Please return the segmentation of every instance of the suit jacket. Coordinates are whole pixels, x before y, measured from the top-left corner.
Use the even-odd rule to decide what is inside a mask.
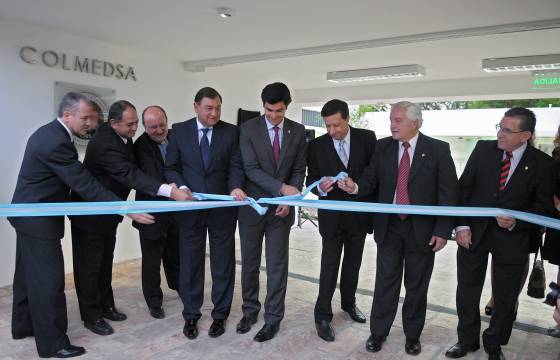
[[[448,143],[432,138],[420,133],[418,138],[410,169],[408,184],[408,192],[411,205],[427,205],[456,206],[458,201],[458,182],[455,168]],[[364,172],[363,176],[358,180],[359,190],[358,196],[377,190],[379,203],[393,203],[397,184],[399,160],[398,156],[399,142],[390,137],[378,141],[372,162]],[[426,251],[430,250],[429,243],[433,235],[449,239],[455,221],[449,217],[410,215],[416,242]],[[390,214],[376,213],[374,217],[374,237],[377,243],[383,242],[387,233]]]
[[[492,141],[478,141],[468,160],[460,181],[460,201],[462,206],[495,207],[523,211],[548,216],[554,214],[553,200],[554,186],[554,165],[552,160],[549,156],[529,145],[502,192],[498,191],[498,186],[503,150],[498,149],[496,140]],[[518,220],[511,232],[504,228],[499,239],[495,239],[494,249],[499,250],[493,255],[503,257],[505,261],[510,261],[514,263],[526,261],[531,237],[539,226]],[[473,217],[460,219],[457,225],[467,225],[471,227],[472,237],[472,244],[469,251],[474,251],[482,242],[484,233],[491,222],[495,223],[496,219],[488,217]]]
[[[116,201],[120,200],[117,196],[106,189],[97,181],[90,174],[79,161],[77,152],[65,128],[57,119],[41,127],[31,135],[27,143],[14,194],[11,203],[37,203],[66,202],[70,201],[70,189],[90,201]],[[64,234],[64,216],[51,216],[49,217],[13,217],[8,219],[17,232],[28,236],[58,239],[62,238]]]
[[[173,125],[167,152],[164,173],[168,182],[174,182],[178,187],[186,186],[193,192],[221,194],[230,194],[233,189],[244,187],[244,174],[242,169],[239,148],[239,138],[237,126],[221,121],[213,127],[208,168],[204,170],[198,137],[198,131],[196,117],[187,121],[179,123]],[[220,208],[213,211],[214,215],[208,220],[220,222],[224,220],[221,216],[227,216],[230,220],[236,218],[238,211],[234,208]],[[188,211],[181,214],[181,224],[189,226],[195,221],[200,213],[199,211]]]
[[[246,183],[246,191],[248,195],[257,199],[261,197],[275,197],[280,196],[280,188],[284,182],[301,190],[304,181],[306,165],[306,154],[307,146],[305,138],[305,129],[303,125],[288,119],[284,117],[282,145],[280,151],[278,165],[274,159],[274,155],[264,115],[250,120],[240,126],[240,147],[244,170],[247,178]],[[256,213],[252,208],[246,206],[239,209],[239,221],[254,225],[263,219]],[[293,209],[290,209],[289,219],[292,223],[295,219]]]
[[[164,160],[159,148],[159,144],[155,142],[144,132],[134,143],[134,152],[136,161],[138,166],[141,171],[162,183],[166,182],[164,175]],[[144,237],[150,239],[158,239],[165,235],[170,223],[174,223],[174,218],[173,213],[163,212],[151,214],[155,217],[155,223],[151,224],[141,224],[133,221],[133,226],[143,233]],[[141,191],[137,191],[135,198],[138,201],[164,201],[169,199],[164,197],[151,195]],[[168,134],[168,139],[171,131]]]
[[[335,176],[342,171],[347,172],[352,179],[359,179],[375,152],[376,138],[374,131],[350,127],[350,147],[348,163],[348,167],[344,166],[334,146],[333,139],[327,133],[311,141],[308,147],[308,174],[306,180],[307,186],[325,176]],[[319,230],[322,236],[334,236],[338,227],[339,219],[343,216],[354,216],[356,220],[356,226],[365,233],[371,233],[373,229],[373,219],[371,214],[323,210],[319,208],[318,212],[319,222]],[[374,193],[356,200],[356,196],[348,194],[340,189],[335,185],[331,191],[323,198],[329,200],[356,201],[375,202]],[[319,195],[318,191],[314,190],[315,195]]]
[[[136,165],[132,140],[128,139],[126,144],[120,136],[115,133],[108,123],[103,123],[87,146],[84,161],[84,165],[99,182],[118,196],[122,200],[126,200],[132,188],[155,196],[162,182],[142,172]],[[73,224],[83,229],[104,233],[111,233],[123,217],[119,215],[103,215],[101,216],[80,216],[72,217]],[[82,197],[72,192],[72,201],[83,201]]]

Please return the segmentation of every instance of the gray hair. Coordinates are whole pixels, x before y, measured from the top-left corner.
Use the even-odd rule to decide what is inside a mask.
[[[418,105],[408,101],[401,101],[391,105],[392,108],[402,108],[406,110],[406,115],[407,119],[412,120],[410,121],[418,120],[418,127],[419,129],[422,125],[423,121],[422,114],[420,107]]]
[[[83,101],[91,106],[92,102],[88,97],[80,93],[74,92],[68,92],[63,98],[60,103],[58,110],[58,117],[62,117],[65,111],[74,112],[77,110],[79,103]]]

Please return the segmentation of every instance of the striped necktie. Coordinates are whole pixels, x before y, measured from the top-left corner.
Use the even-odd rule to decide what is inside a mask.
[[[499,191],[503,191],[505,189],[510,169],[511,165],[512,152],[507,151],[505,154],[506,154],[505,158],[502,160],[501,165],[500,175],[499,182]]]

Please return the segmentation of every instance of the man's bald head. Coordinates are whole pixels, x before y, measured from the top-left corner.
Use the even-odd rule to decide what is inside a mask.
[[[155,105],[147,107],[142,114],[142,122],[146,132],[151,139],[155,142],[159,144],[165,142],[167,137],[168,131],[167,116],[164,109],[162,107]]]

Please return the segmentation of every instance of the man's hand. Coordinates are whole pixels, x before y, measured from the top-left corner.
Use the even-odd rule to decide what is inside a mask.
[[[445,247],[447,242],[447,239],[446,239],[433,235],[429,243],[429,244],[433,249],[434,252],[438,252],[439,251]]]
[[[275,216],[278,216],[282,218],[286,217],[289,213],[289,206],[283,205],[278,205],[275,214]]]
[[[177,201],[186,201],[193,200],[192,194],[190,190],[186,189],[180,189],[172,188],[171,194],[171,198]]]
[[[299,195],[300,193],[300,191],[295,187],[290,185],[284,184],[282,184],[280,191],[280,193],[284,196],[295,195]]]
[[[334,181],[332,177],[323,177],[323,178],[319,184],[319,187],[322,192],[326,193],[330,192],[333,188],[334,183],[335,185],[335,179]]]
[[[239,188],[236,188],[231,191],[230,196],[233,196],[235,200],[239,201],[243,201],[247,199],[247,195],[246,194],[243,190]]]
[[[472,241],[471,240],[472,234],[470,229],[463,229],[465,230],[461,230],[456,233],[456,242],[461,246],[466,249],[469,249],[470,245],[472,245]]]
[[[496,216],[496,220],[498,224],[501,228],[509,229],[513,227],[516,223],[516,219],[512,218],[513,217],[501,216]]]
[[[337,181],[337,186],[343,191],[348,193],[352,193],[356,190],[356,185],[354,181],[350,177],[346,177],[346,178]]]
[[[131,213],[127,214],[127,216],[137,223],[146,224],[152,224],[155,222],[155,218],[151,215],[146,213]]]

